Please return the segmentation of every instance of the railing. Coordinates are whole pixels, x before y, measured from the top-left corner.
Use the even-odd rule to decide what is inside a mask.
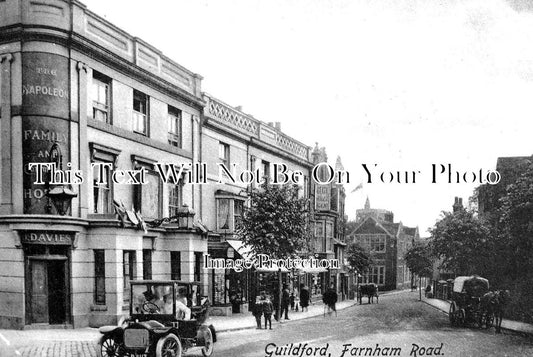
[[[216,99],[204,94],[204,99],[208,102],[205,110],[206,116],[224,125],[228,125],[245,135],[256,138],[264,142],[272,145],[304,160],[309,160],[309,156],[310,148],[303,144],[284,134],[275,128]]]

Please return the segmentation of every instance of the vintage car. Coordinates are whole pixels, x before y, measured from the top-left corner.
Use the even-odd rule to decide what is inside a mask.
[[[130,306],[129,317],[117,326],[105,326],[98,329],[102,335],[99,342],[98,351],[100,356],[105,357],[139,356],[148,357],[181,357],[182,353],[192,348],[200,348],[203,355],[208,356],[212,355],[216,336],[214,326],[204,324],[208,316],[209,300],[200,293],[201,286],[197,283],[177,281],[133,280],[130,283]]]

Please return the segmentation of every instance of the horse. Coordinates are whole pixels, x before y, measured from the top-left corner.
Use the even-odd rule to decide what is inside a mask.
[[[509,290],[498,290],[495,292],[496,296],[496,301],[494,314],[495,318],[495,328],[497,333],[501,333],[501,325],[505,307],[509,302],[510,298],[510,294]]]
[[[358,299],[360,304],[362,304],[362,299],[363,295],[369,296],[368,297],[368,302],[369,304],[373,303],[373,298],[376,297],[377,304],[379,301],[378,286],[375,284],[365,284],[359,286]]]
[[[510,294],[509,290],[497,290],[495,291],[491,291],[483,295],[480,300],[481,310],[485,319],[486,328],[490,328],[492,324],[492,316],[494,319],[494,324],[496,333],[501,333],[501,325],[505,306],[509,303]]]

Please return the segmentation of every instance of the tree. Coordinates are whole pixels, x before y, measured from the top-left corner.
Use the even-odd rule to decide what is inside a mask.
[[[442,260],[441,267],[458,275],[482,274],[487,270],[491,255],[490,233],[489,228],[470,211],[463,209],[452,213],[448,212],[443,212],[443,216],[430,231],[432,237],[431,244],[431,248],[434,255]]]
[[[290,185],[272,185],[265,183],[258,189],[253,190],[250,195],[250,206],[245,208],[242,221],[238,234],[243,242],[256,254],[265,254],[274,259],[284,259],[293,257],[306,248],[308,234],[307,199],[298,198],[298,187]],[[278,306],[281,306],[281,295],[282,291],[281,280],[281,269],[278,273],[279,284]],[[278,309],[278,319],[280,309]]]
[[[350,266],[358,273],[362,273],[368,270],[368,269],[372,263],[372,259],[367,251],[357,243],[352,243],[348,245],[348,246],[345,252],[345,256]]]
[[[430,249],[427,244],[425,244],[418,242],[413,245],[406,253],[404,258],[407,266],[411,272],[419,277],[419,282],[420,300],[421,298],[421,277],[431,277],[433,270],[433,262],[431,257],[431,253]]]

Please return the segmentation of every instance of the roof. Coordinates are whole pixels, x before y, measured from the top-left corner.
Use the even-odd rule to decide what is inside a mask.
[[[453,291],[459,293],[464,292],[472,296],[480,296],[487,292],[489,288],[489,283],[487,279],[478,276],[472,275],[474,276],[460,276],[455,278],[453,286]]]

